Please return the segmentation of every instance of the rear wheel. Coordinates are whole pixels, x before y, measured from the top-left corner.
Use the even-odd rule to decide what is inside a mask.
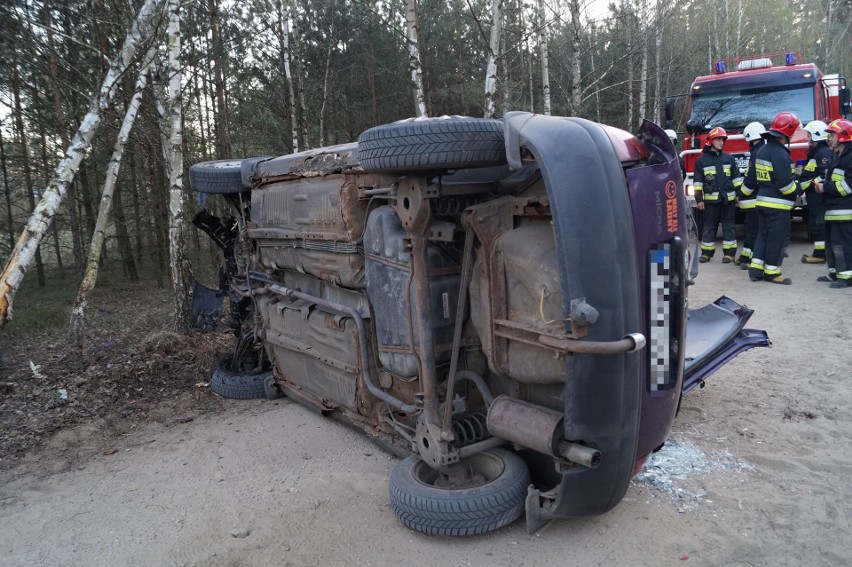
[[[507,525],[522,515],[530,478],[526,463],[516,454],[503,449],[493,449],[472,456],[445,469],[445,475],[430,467],[417,456],[410,456],[397,465],[390,478],[390,499],[395,514],[407,527],[426,534],[460,536],[482,534]]]
[[[365,171],[406,171],[450,169],[495,166],[506,163],[502,121],[455,116],[451,117],[420,119],[410,119],[371,128],[360,135],[358,141],[359,160]]]

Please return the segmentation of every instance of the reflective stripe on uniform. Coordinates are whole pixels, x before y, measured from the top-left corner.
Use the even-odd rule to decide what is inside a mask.
[[[737,249],[737,241],[735,240],[733,241],[723,241],[723,250]]]
[[[756,206],[784,210],[791,210],[796,202],[783,199],[762,196],[758,196]]]
[[[836,167],[832,172],[831,179],[835,183],[835,187],[841,196],[847,196],[852,194],[852,189],[846,181],[845,178],[845,171]]]
[[[721,196],[717,193],[710,193],[704,195],[704,200],[707,201],[719,201]]]
[[[816,251],[825,250],[825,242],[823,241],[815,241],[814,244],[814,250]]]
[[[756,200],[754,199],[742,200],[742,198],[739,202],[739,208],[742,210],[749,210],[754,209],[756,204]]]
[[[755,173],[757,181],[769,182],[771,180],[771,176],[773,169],[771,161],[757,159],[755,162]]]
[[[817,166],[816,160],[812,158],[807,163],[804,167],[804,171],[808,171],[811,172],[816,170]]]
[[[779,189],[779,192],[784,195],[790,194],[796,190],[796,185],[797,185],[796,181],[792,181],[791,183],[784,187]]]
[[[756,258],[752,258],[749,265],[749,268],[752,269],[763,271],[764,269],[764,261],[760,259]]]
[[[835,210],[827,210],[825,214],[825,221],[847,221],[852,220],[852,209],[839,209]]]
[[[715,249],[715,242],[701,242],[701,249],[705,251],[714,251]]]
[[[773,276],[780,275],[781,271],[780,267],[772,265],[764,265],[764,274],[768,276]]]

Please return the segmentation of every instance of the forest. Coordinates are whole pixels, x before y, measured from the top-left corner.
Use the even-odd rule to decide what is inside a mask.
[[[93,135],[37,248],[23,290],[59,288],[57,325],[65,325],[90,255],[108,278],[166,288],[173,282],[174,250],[186,249],[186,273],[215,275],[216,251],[188,222],[185,232],[170,230],[175,205],[163,104],[165,91],[175,101],[180,133],[178,169],[206,160],[281,154],[355,140],[360,132],[375,125],[418,115],[497,116],[513,110],[582,117],[634,131],[643,119],[660,123],[665,96],[686,93],[695,76],[709,74],[714,61],[773,52],[794,51],[826,72],[852,77],[851,0],[735,0],[666,2],[661,0],[492,0],[246,0],[175,0],[143,3],[154,7],[151,31],[116,78],[114,98],[99,114],[101,125]],[[3,33],[0,37],[0,220],[0,260],[7,265],[28,218],[42,198],[121,48],[143,4],[142,0],[8,0],[0,5]],[[105,227],[97,227],[98,210],[109,178],[115,183]],[[184,182],[180,199],[188,220],[203,204]],[[136,103],[139,115],[124,139],[120,136],[127,110]],[[105,237],[101,248],[91,246],[98,231]],[[123,158],[111,168],[117,146],[122,146]],[[684,116],[676,116],[674,127],[682,132]],[[168,46],[178,48],[169,67]],[[169,4],[174,28],[167,33]]]

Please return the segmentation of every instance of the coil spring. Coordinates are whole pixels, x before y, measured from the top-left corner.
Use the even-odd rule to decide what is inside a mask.
[[[451,197],[440,199],[432,199],[433,213],[439,216],[447,216],[458,215],[468,207],[481,201],[475,198],[460,196],[462,197]]]
[[[487,415],[486,411],[478,411],[461,415],[453,418],[452,425],[452,430],[455,437],[455,445],[460,446],[469,445],[484,440],[488,435],[488,431],[486,421]]]

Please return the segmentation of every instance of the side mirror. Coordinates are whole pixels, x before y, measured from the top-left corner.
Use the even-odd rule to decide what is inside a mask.
[[[839,90],[839,105],[840,115],[848,117],[852,112],[852,108],[850,108],[850,96],[848,87],[844,87]]]
[[[673,120],[674,112],[674,108],[676,97],[672,96],[667,96],[665,102],[665,128],[671,128]]]

